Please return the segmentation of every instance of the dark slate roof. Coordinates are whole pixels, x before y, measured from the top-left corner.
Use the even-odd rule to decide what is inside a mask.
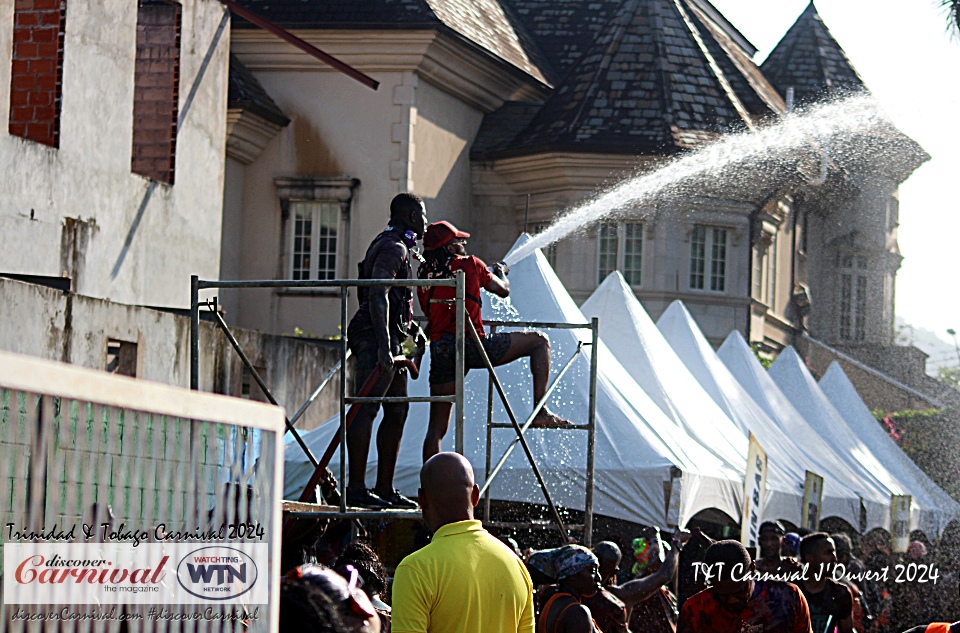
[[[549,65],[552,72],[549,78],[554,84],[590,49],[594,42],[622,5],[623,0],[502,0],[532,36]]]
[[[228,90],[228,108],[234,108],[247,110],[276,125],[285,126],[289,124],[290,120],[268,94],[257,79],[235,56],[231,54],[230,59]]]
[[[805,10],[764,62],[761,67],[764,74],[782,95],[786,97],[787,87],[794,86],[796,103],[801,104],[836,95],[865,89],[864,83],[837,42],[830,33],[812,2]]]
[[[866,86],[840,46],[831,35],[812,1],[761,66],[761,70],[782,95],[786,96],[787,88],[793,85],[796,103],[800,105],[865,90]],[[869,134],[837,139],[831,151],[831,157],[837,164],[851,171],[881,170],[899,182],[903,181],[930,157],[918,143],[904,134],[890,123],[886,128],[874,130]]]
[[[528,35],[517,33],[518,25],[512,23],[497,0],[239,0],[243,6],[282,27],[292,29],[358,28],[367,29],[444,29],[506,62],[542,83],[546,83],[546,77],[526,52],[533,44]],[[236,19],[236,28],[252,28],[251,23]]]
[[[616,13],[623,7],[625,0],[502,0],[502,4],[509,7],[533,37],[553,71],[548,77],[555,83],[589,50],[597,38]],[[756,49],[736,28],[732,26],[708,0],[692,0],[694,4],[710,17],[749,57],[756,53]]]
[[[484,116],[482,123],[471,148],[471,159],[475,160],[482,159],[489,155],[509,149],[512,142],[520,132],[528,126],[543,104],[536,102],[527,102],[514,101],[505,103],[499,109]]]
[[[727,28],[722,28],[707,14],[698,8],[695,3],[690,3],[690,16],[710,53],[738,97],[750,114],[760,118],[765,118],[784,114],[786,109],[784,101],[769,82],[744,48],[734,40]]]
[[[706,45],[690,18],[689,7],[682,11],[673,0],[628,0],[623,2],[594,42],[571,68],[530,124],[510,145],[506,153],[527,153],[531,151],[557,149],[611,153],[661,153],[694,146],[727,131],[743,128],[750,117],[705,49]]]

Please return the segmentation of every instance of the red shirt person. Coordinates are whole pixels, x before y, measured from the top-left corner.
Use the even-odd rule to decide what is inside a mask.
[[[484,334],[481,312],[481,288],[500,297],[509,297],[510,285],[506,277],[510,269],[503,263],[494,264],[492,270],[479,258],[467,254],[465,246],[470,234],[459,230],[448,221],[429,224],[424,238],[425,262],[420,268],[418,276],[422,279],[452,278],[458,270],[465,274],[466,311],[481,340],[485,353],[495,367],[525,357],[530,357],[534,401],[539,402],[545,395],[550,372],[550,342],[541,331]],[[428,318],[427,332],[430,339],[430,365],[429,378],[431,395],[453,395],[455,391],[455,357],[456,345],[455,306],[448,302],[456,296],[453,288],[420,288],[418,295],[421,308]],[[431,403],[430,423],[423,447],[423,461],[440,452],[442,439],[448,429],[452,403]],[[464,356],[464,370],[486,367],[471,335],[467,334]],[[544,405],[534,421],[534,426],[558,426],[570,423],[551,412]]]
[[[960,633],[960,622],[951,623],[931,623],[925,626],[921,625],[904,632],[905,633]]]
[[[808,604],[797,587],[789,583],[774,581],[754,581],[751,576],[755,571],[755,566],[747,550],[737,541],[728,540],[715,543],[707,550],[702,573],[710,574],[711,586],[689,598],[682,606],[677,629],[677,633],[812,633]]]

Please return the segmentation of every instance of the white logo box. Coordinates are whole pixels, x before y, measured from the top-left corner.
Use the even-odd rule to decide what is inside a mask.
[[[142,543],[137,546],[127,543],[82,543],[78,544],[3,543],[3,578],[4,602],[11,605],[66,604],[111,605],[134,604],[175,604],[242,605],[267,604],[269,593],[269,547],[266,543],[227,542],[223,543]]]

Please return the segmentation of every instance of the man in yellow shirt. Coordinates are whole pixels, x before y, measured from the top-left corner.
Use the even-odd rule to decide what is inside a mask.
[[[393,586],[392,633],[534,633],[534,615],[531,579],[522,561],[506,546],[486,531],[479,520],[474,520],[473,510],[479,501],[479,489],[474,480],[473,470],[468,460],[456,453],[440,453],[428,459],[421,469],[419,499],[424,521],[433,534],[432,543],[402,560],[396,571]]]

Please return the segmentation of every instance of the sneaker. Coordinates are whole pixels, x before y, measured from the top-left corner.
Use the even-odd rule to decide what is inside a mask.
[[[417,502],[401,494],[397,489],[393,489],[392,493],[387,495],[379,495],[380,498],[389,503],[391,507],[399,509],[419,509],[419,506]]]
[[[378,496],[371,490],[366,488],[352,489],[347,489],[347,506],[354,507],[361,507],[375,509],[384,509],[390,507],[390,502]]]

